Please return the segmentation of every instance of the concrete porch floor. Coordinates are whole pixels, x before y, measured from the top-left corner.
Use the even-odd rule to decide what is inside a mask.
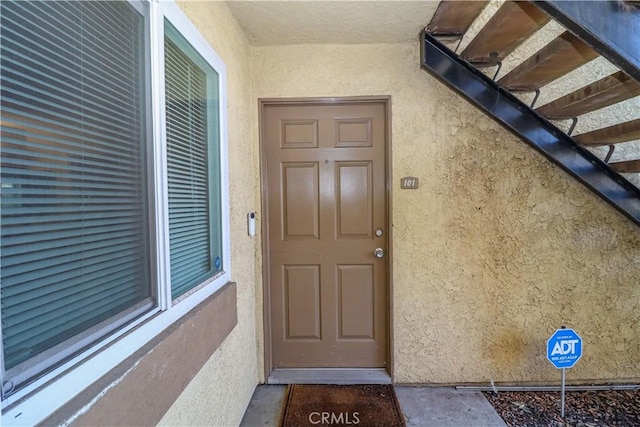
[[[404,415],[407,426],[434,427],[454,427],[467,426],[502,427],[507,426],[482,394],[478,392],[459,391],[451,387],[428,387],[394,386],[401,409]],[[279,426],[280,417],[287,388],[287,385],[260,385],[256,388],[240,426],[252,427],[261,426]]]

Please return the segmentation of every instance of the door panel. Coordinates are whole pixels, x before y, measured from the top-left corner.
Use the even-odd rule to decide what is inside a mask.
[[[284,201],[282,216],[283,225],[282,229],[284,233],[283,240],[307,238],[319,239],[319,194],[318,163],[296,163],[290,162],[282,164],[282,187],[281,192]]]
[[[338,296],[340,328],[338,340],[351,339],[374,340],[375,306],[374,300],[381,297],[375,295],[374,276],[373,265],[340,265],[338,269],[338,283],[339,291]]]
[[[372,162],[336,162],[336,177],[337,187],[336,202],[338,239],[349,238],[372,238],[372,229],[373,197]]]
[[[296,265],[292,266],[285,266],[284,283],[286,307],[286,329],[285,336],[288,341],[300,339],[311,340],[317,340],[321,339],[320,318],[320,277],[319,273],[320,269],[318,265]]]
[[[388,303],[387,260],[375,258],[373,254],[376,248],[387,249],[386,159],[386,129],[385,104],[381,102],[326,105],[267,105],[264,111],[264,152],[266,156],[269,274],[272,362],[274,368],[327,367],[386,367],[388,358]],[[382,236],[376,236],[375,229],[385,230]]]
[[[336,120],[336,129],[337,131],[335,147],[372,147],[371,128],[371,119],[348,119],[346,120]]]
[[[282,128],[281,137],[281,148],[317,148],[318,144],[317,139],[318,135],[317,128],[317,120],[282,120],[281,123]]]

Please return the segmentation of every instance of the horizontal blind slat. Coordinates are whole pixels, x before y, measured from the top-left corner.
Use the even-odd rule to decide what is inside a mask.
[[[46,296],[46,300],[43,298],[33,298],[33,294],[39,292],[22,293],[14,295],[9,300],[12,304],[12,308],[7,311],[7,320],[11,320],[12,316],[26,315],[25,311],[34,306],[43,306],[42,310],[56,310],[49,303],[57,300],[66,301],[72,303],[76,300],[82,299],[100,292],[114,291],[122,287],[127,288],[134,282],[141,278],[131,274],[132,263],[131,259],[128,263],[116,265],[107,266],[102,269],[100,275],[94,272],[95,278],[88,285],[81,283],[81,277],[76,277],[58,282],[53,282],[48,286],[43,288],[40,296]],[[117,285],[113,285],[111,281],[116,281]],[[33,321],[39,321],[36,317]]]
[[[19,283],[31,280],[36,280],[43,279],[55,273],[56,274],[76,268],[77,254],[74,253],[63,256],[59,256],[54,259],[46,258],[31,259],[30,261],[23,261],[28,270],[16,268],[7,268],[4,276],[8,283],[7,287],[10,287],[10,282],[14,280]],[[128,244],[120,244],[83,251],[84,258],[81,267],[91,267],[95,265],[96,269],[102,265],[107,265],[111,262],[125,260],[125,256],[131,259],[135,256],[134,248]],[[52,261],[56,261],[56,265],[52,265]]]
[[[111,31],[105,32],[105,38],[111,41],[111,48],[108,56],[86,39],[88,25],[84,25],[84,31],[77,31],[76,22],[63,23],[58,17],[65,11],[70,12],[69,7],[64,8],[67,4],[60,1],[54,10],[44,18],[37,19],[45,10],[46,5],[38,2],[23,2],[35,4],[40,10],[24,11],[22,19],[14,14],[8,13],[3,13],[3,21],[7,24],[9,33],[13,36],[10,40],[23,40],[31,45],[36,44],[46,48],[48,55],[42,59],[56,58],[62,63],[73,64],[73,58],[77,57],[80,52],[80,45],[77,40],[82,37],[83,47],[101,61],[94,65],[96,70],[100,70],[99,63],[107,65],[111,62],[117,63],[119,59],[118,47],[124,52],[132,48],[116,37],[109,37],[110,34],[114,36],[132,36],[131,31],[127,31],[116,34]],[[129,78],[127,72],[126,57],[119,61],[124,72],[114,76],[124,78]],[[86,8],[84,13],[78,10],[77,20],[86,19]],[[20,32],[11,30],[12,27],[20,27]],[[71,66],[70,71],[75,70]]]
[[[88,150],[107,152],[112,152],[115,150],[124,154],[134,155],[138,152],[127,143],[127,139],[117,135],[108,135],[104,132],[96,132],[87,128],[80,122],[80,126],[72,124],[65,124],[48,119],[44,117],[39,117],[37,121],[33,119],[28,112],[21,112],[17,115],[11,112],[3,104],[3,116],[5,120],[2,124],[1,128],[3,132],[12,135],[24,135],[25,137],[29,134],[41,136],[46,135],[50,137],[56,138],[56,142],[68,146],[80,147],[84,144]]]

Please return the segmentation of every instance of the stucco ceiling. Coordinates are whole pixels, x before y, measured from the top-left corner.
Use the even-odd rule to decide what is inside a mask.
[[[226,3],[244,30],[251,44],[257,46],[296,44],[355,44],[400,43],[415,40],[421,29],[425,27],[433,15],[439,2],[435,1],[374,0],[344,1],[340,0],[326,1],[307,0],[303,1],[249,1],[233,0]]]

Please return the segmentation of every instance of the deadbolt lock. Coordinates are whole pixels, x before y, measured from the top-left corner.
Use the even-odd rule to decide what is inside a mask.
[[[374,256],[377,258],[383,258],[385,253],[383,252],[385,251],[381,248],[376,248],[374,251]]]

